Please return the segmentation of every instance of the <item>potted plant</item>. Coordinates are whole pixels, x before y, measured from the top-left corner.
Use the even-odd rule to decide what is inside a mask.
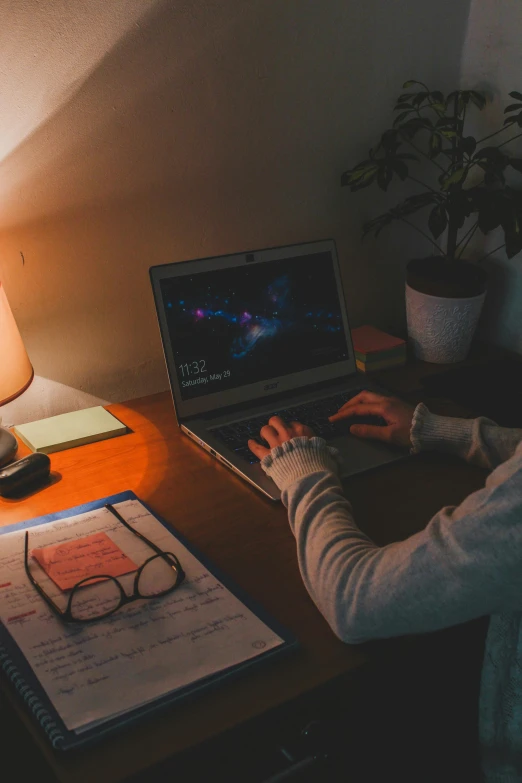
[[[515,126],[522,129],[522,92],[508,93],[516,101],[505,109],[506,119],[501,127],[479,140],[465,132],[470,110],[483,110],[487,101],[485,94],[472,90],[456,90],[445,96],[439,91],[431,91],[421,82],[410,80],[403,85],[403,89],[412,90],[399,96],[394,111],[398,112],[392,127],[384,132],[378,145],[369,151],[369,157],[342,175],[341,184],[355,191],[375,185],[386,191],[392,182],[398,180],[415,182],[419,190],[384,213],[368,221],[363,228],[363,236],[372,233],[376,236],[393,221],[402,221],[424,236],[432,249],[430,256],[409,261],[406,271],[406,309],[408,333],[416,355],[424,360],[438,363],[460,361],[467,355],[485,297],[487,274],[480,262],[503,247],[509,259],[522,250],[522,192],[512,185],[522,172],[522,160],[507,154],[505,145],[522,135],[520,131],[503,141],[501,134]],[[502,230],[504,242],[481,258],[467,259],[466,251],[477,230],[485,235],[498,228]],[[410,219],[419,211],[425,212],[426,227],[422,228]],[[414,175],[409,171],[414,166],[421,173]],[[491,142],[499,136],[500,144]]]

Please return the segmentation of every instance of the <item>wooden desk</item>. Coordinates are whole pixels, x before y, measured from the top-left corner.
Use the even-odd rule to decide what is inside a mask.
[[[50,771],[48,779],[68,783],[117,783],[158,763],[250,721],[261,720],[290,704],[314,697],[329,684],[341,682],[363,666],[366,656],[361,648],[347,646],[336,639],[304,589],[297,566],[295,546],[284,508],[264,498],[180,433],[177,427],[169,393],[162,393],[108,408],[133,431],[120,437],[52,454],[52,467],[58,481],[21,501],[0,499],[0,524],[6,525],[67,508],[130,488],[167,520],[284,625],[291,629],[302,643],[299,650],[123,732],[84,751],[56,754],[33,729],[9,728],[11,752],[39,762],[41,752]],[[349,480],[345,486],[360,526],[380,544],[401,539],[422,528],[431,515],[443,504],[457,503],[483,483],[484,472],[443,456],[429,455],[395,464]],[[0,710],[0,719],[10,725],[11,707],[4,701]],[[46,780],[42,766],[35,780]],[[4,734],[2,754],[9,753]],[[22,445],[19,457],[28,451]]]

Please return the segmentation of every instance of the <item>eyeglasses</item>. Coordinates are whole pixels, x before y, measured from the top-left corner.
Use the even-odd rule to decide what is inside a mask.
[[[25,571],[31,583],[52,610],[65,623],[88,623],[106,618],[128,603],[141,599],[154,599],[165,595],[176,589],[185,580],[185,573],[178,559],[173,553],[163,551],[126,521],[112,505],[106,504],[105,508],[115,516],[124,526],[152,549],[156,553],[146,560],[136,572],[132,594],[128,596],[119,580],[112,576],[103,574],[85,578],[77,583],[71,590],[65,611],[61,609],[37,582],[31,573],[29,566],[29,533],[25,532]],[[94,584],[103,585],[103,591],[81,590]]]

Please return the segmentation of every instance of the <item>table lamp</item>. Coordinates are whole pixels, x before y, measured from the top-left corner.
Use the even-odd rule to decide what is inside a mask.
[[[3,287],[0,281],[0,407],[20,395],[30,384],[33,378],[34,372],[26,351]],[[7,429],[0,427],[0,466],[4,465],[13,458],[17,450],[17,440]]]

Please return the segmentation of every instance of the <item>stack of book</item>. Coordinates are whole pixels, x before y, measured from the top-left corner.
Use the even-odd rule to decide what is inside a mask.
[[[406,343],[403,339],[393,336],[374,327],[366,325],[351,330],[357,368],[363,372],[385,369],[402,365],[406,362]]]

